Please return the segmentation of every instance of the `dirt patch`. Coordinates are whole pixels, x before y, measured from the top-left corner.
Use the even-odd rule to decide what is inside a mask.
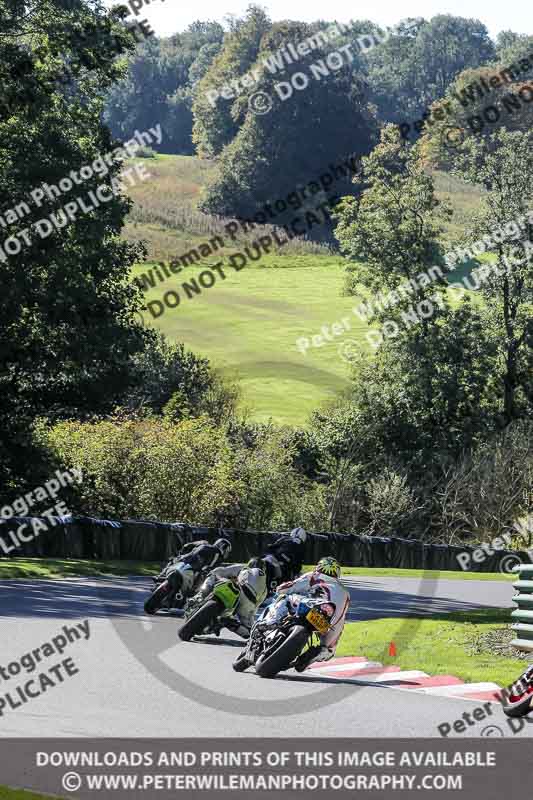
[[[485,633],[480,635],[476,640],[469,648],[470,654],[491,654],[511,658],[528,660],[532,657],[530,653],[524,653],[518,650],[509,643],[517,636],[510,626],[505,626],[500,628],[490,630]]]

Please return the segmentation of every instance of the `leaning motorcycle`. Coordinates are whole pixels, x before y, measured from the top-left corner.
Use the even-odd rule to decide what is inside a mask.
[[[522,692],[514,693],[513,688],[507,690],[503,690],[500,695],[500,701],[502,705],[502,709],[507,716],[513,718],[518,718],[528,715],[533,709],[533,686],[528,686]]]
[[[153,615],[160,610],[169,610],[180,609],[184,607],[190,597],[196,592],[206,576],[206,572],[202,571],[197,574],[193,585],[188,592],[183,591],[181,587],[176,590],[172,584],[168,579],[175,565],[175,561],[171,559],[159,575],[154,580],[156,585],[149,598],[145,601],[144,606],[145,613],[149,615]]]
[[[326,634],[331,626],[331,621],[335,613],[335,604],[326,601],[322,598],[314,598],[295,594],[291,594],[274,601],[264,612],[254,625],[246,648],[242,651],[233,664],[233,669],[239,673],[254,665],[256,673],[262,678],[271,678],[295,665],[300,655],[307,651],[307,647],[314,646],[317,636]]]
[[[235,624],[232,618],[241,596],[241,592],[246,592],[246,583],[231,579],[222,579],[215,584],[212,591],[205,600],[194,598],[188,603],[185,612],[186,621],[178,632],[179,638],[183,641],[189,641],[196,635],[207,635],[212,633],[219,634],[223,627],[233,629]]]

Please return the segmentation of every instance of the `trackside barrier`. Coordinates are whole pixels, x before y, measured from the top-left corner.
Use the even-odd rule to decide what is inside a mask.
[[[178,541],[176,533],[183,543],[206,538],[210,543],[223,534],[233,544],[232,557],[235,561],[244,561],[263,552],[279,536],[279,532],[219,528],[181,523],[164,523],[151,520],[131,520],[117,521],[70,515],[55,519],[56,523],[17,549],[7,553],[11,543],[10,532],[14,534],[22,524],[32,524],[32,518],[15,518],[0,520],[0,557],[15,556],[82,559],[163,561],[176,553]],[[335,555],[345,566],[360,566],[441,570],[459,570],[457,555],[466,552],[472,554],[476,548],[423,543],[419,540],[337,533],[317,533],[309,536],[306,544],[305,563],[312,563],[326,555]],[[530,561],[527,553],[499,550],[478,563],[472,558],[470,564],[474,572],[497,572],[503,558],[512,554],[524,562]],[[533,565],[528,568],[533,579]]]
[[[518,593],[512,598],[518,608],[512,612],[511,616],[514,623],[511,627],[516,633],[516,637],[510,644],[523,651],[528,652],[533,651],[533,564],[521,564],[513,569],[513,572],[517,574],[518,580],[513,584]]]

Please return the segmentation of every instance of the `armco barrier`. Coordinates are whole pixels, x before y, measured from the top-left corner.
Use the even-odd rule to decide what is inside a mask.
[[[513,584],[518,593],[513,597],[513,601],[519,607],[510,614],[514,622],[512,628],[516,633],[517,637],[510,643],[514,646],[522,651],[529,652],[533,651],[533,564],[522,564],[516,567],[512,570],[518,575],[518,580]]]
[[[15,550],[5,551],[12,546],[11,531],[14,535],[21,525],[31,526],[32,518],[15,518],[0,520],[0,538],[8,547],[0,547],[1,557],[16,556],[83,559],[164,561],[175,554],[178,541],[175,534],[184,542],[202,539],[213,541],[223,533],[218,528],[177,523],[165,523],[149,520],[110,521],[80,516],[55,518],[55,524]],[[418,540],[395,537],[383,537],[336,533],[321,533],[307,538],[305,563],[314,563],[323,555],[334,555],[346,566],[414,568],[433,570],[459,570],[457,555],[465,551],[471,554],[478,548],[430,544]],[[232,560],[243,561],[264,552],[265,548],[279,536],[279,532],[230,529],[224,529],[223,535],[230,539],[233,545]],[[511,554],[526,563],[530,561],[527,553],[500,550],[477,563],[472,557],[470,564],[472,571],[497,572],[503,559]]]

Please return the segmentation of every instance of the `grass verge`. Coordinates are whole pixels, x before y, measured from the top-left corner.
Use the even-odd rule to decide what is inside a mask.
[[[511,582],[516,579],[515,576],[503,573],[498,573],[462,571],[447,571],[399,568],[344,567],[343,565],[342,570],[344,576],[389,577],[438,579],[442,580],[446,579],[457,580],[455,579],[467,580],[498,581]],[[313,569],[314,565],[309,566],[307,565],[302,568],[305,571]]]
[[[19,578],[55,578],[80,576],[87,577],[122,576],[134,575],[141,576],[151,576],[159,572],[163,563],[144,561],[110,561],[25,558],[14,558],[10,559],[0,559],[0,579]],[[350,576],[385,577],[478,580],[494,580],[512,582],[513,576],[500,573],[481,573],[457,571],[433,571],[429,572],[419,569],[401,569],[358,567],[343,567],[343,575]],[[311,570],[315,565],[304,565],[303,571]]]
[[[19,578],[40,578],[49,579],[80,576],[87,577],[122,576],[136,575],[141,576],[151,576],[159,572],[161,566],[161,562],[127,561],[103,561],[24,558],[15,558],[11,559],[0,559],[0,579]]]
[[[362,655],[387,665],[394,665],[406,670],[419,669],[431,675],[443,674],[456,676],[467,682],[493,681],[503,687],[509,685],[524,670],[524,660],[495,655],[491,652],[475,653],[470,652],[478,638],[492,629],[501,628],[510,623],[510,609],[483,609],[439,615],[438,619],[403,619],[393,618],[347,623],[337,650],[336,656]],[[391,640],[396,644],[397,657],[387,655]]]
[[[0,800],[53,800],[52,795],[46,795],[46,796],[23,790],[13,789],[9,789],[8,787],[0,786]],[[55,799],[59,800],[59,798]]]

